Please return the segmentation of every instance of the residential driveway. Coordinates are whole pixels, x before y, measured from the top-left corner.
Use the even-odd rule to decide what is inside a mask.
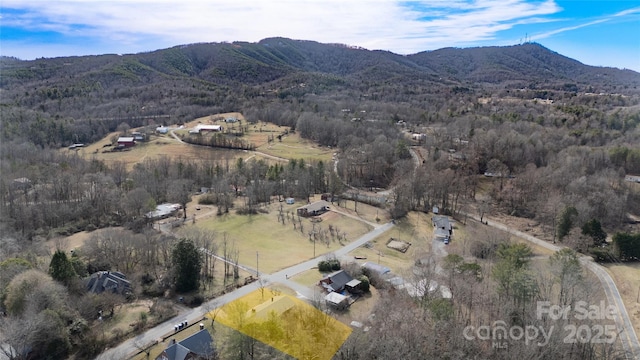
[[[174,332],[174,325],[181,322],[186,321],[190,324],[201,320],[205,314],[214,309],[244,296],[264,286],[275,283],[282,284],[293,289],[298,293],[298,297],[316,301],[319,296],[314,289],[303,286],[288,279],[290,277],[316,267],[319,261],[324,259],[326,254],[271,274],[260,274],[261,281],[257,281],[214,299],[196,308],[188,310],[132,339],[127,340],[116,347],[107,350],[96,358],[100,360],[118,360],[127,359],[144,347],[161,340],[166,335]],[[334,252],[336,257],[341,257],[375,238],[393,227],[395,225],[391,222],[383,225],[376,224],[373,230]]]

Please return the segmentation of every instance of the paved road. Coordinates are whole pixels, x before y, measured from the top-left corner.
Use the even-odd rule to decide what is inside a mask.
[[[602,285],[609,304],[617,308],[617,316],[615,321],[618,328],[619,336],[624,350],[627,354],[627,359],[640,359],[640,343],[634,329],[619,292],[613,280],[607,271],[600,265],[594,262],[592,258],[588,257],[581,257],[580,261],[583,265],[597,276]],[[511,228],[493,220],[487,220],[488,225],[499,229],[517,236],[535,244],[553,251],[561,250],[563,247],[548,242]],[[480,220],[473,214],[467,214],[468,217],[478,221]]]
[[[210,301],[197,308],[188,310],[132,339],[127,340],[116,347],[103,352],[97,359],[102,360],[119,360],[127,358],[138,352],[141,348],[160,340],[165,336],[173,332],[175,324],[185,321],[191,324],[202,319],[205,314],[214,309],[257,290],[262,286],[275,283],[282,284],[293,289],[298,293],[298,297],[313,300],[319,299],[319,295],[314,290],[291,281],[289,278],[315,267],[319,261],[324,259],[327,255],[322,255],[271,274],[261,274],[260,281],[256,281]],[[374,239],[391,228],[395,225],[391,222],[386,224],[372,224],[373,230],[356,240],[337,250],[333,254],[337,257],[343,256],[357,248]]]

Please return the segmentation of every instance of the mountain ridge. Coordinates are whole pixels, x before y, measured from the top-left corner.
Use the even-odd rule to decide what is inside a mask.
[[[122,76],[131,80],[143,80],[151,75],[187,77],[218,83],[236,82],[254,85],[277,80],[298,72],[324,73],[346,78],[378,71],[400,74],[413,79],[432,80],[436,78],[468,84],[479,83],[506,85],[516,83],[578,83],[584,85],[611,87],[640,85],[640,74],[632,70],[586,65],[544,47],[536,42],[516,45],[463,48],[445,48],[406,55],[401,55],[387,51],[362,49],[339,44],[325,44],[308,40],[295,40],[277,37],[263,39],[258,42],[202,43],[175,46],[170,48],[134,54],[120,55],[111,54],[26,60],[4,57],[0,61],[4,75],[0,87],[18,78],[24,80],[35,80],[57,75],[55,67],[71,67],[74,74],[95,74],[101,70],[106,72],[108,76]],[[21,75],[10,70],[30,66],[38,75],[30,79],[24,70]]]

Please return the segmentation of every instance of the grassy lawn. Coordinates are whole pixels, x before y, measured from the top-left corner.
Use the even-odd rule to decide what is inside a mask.
[[[282,141],[277,140],[269,144],[265,142],[255,150],[271,155],[284,158],[291,159],[321,160],[326,164],[330,163],[334,151],[333,149],[319,146],[313,142],[302,138],[296,133],[294,134],[290,133],[282,137]]]
[[[431,248],[432,230],[430,215],[419,212],[413,212],[397,222],[395,227],[374,239],[371,248],[361,247],[350,253],[350,255],[367,258],[358,262],[372,261],[381,264],[390,268],[394,273],[401,274],[411,269],[416,259],[426,256],[430,253]],[[412,244],[405,253],[389,248],[386,245],[390,238],[395,238]]]
[[[317,268],[313,268],[290,278],[292,280],[301,285],[310,287],[318,284],[319,280],[323,278],[325,274],[320,272]]]
[[[281,203],[274,203],[267,207],[268,213],[260,213],[256,215],[238,215],[233,212],[222,216],[214,216],[204,219],[198,220],[195,226],[218,233],[219,244],[226,235],[230,243],[234,243],[239,251],[239,262],[244,265],[256,268],[256,253],[258,253],[259,271],[269,273],[312,258],[314,253],[314,244],[309,239],[309,232],[314,229],[314,225],[308,218],[301,218],[303,232],[302,234],[296,218],[296,231],[293,226],[293,215],[298,205],[282,205],[285,216],[289,212],[289,220],[285,219],[285,225],[278,223],[277,217]],[[359,221],[333,212],[327,212],[319,217],[323,221],[315,223],[316,231],[327,231],[330,224],[342,233],[347,233],[346,243],[356,239],[371,230],[370,226]],[[316,241],[315,249],[316,256],[331,252],[341,247],[336,238],[330,241],[329,246]],[[218,252],[222,253],[221,247]]]

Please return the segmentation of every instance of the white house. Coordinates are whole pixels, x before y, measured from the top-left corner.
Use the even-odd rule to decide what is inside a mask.
[[[167,134],[169,129],[170,128],[163,126],[161,126],[156,128],[156,132],[162,134]]]

